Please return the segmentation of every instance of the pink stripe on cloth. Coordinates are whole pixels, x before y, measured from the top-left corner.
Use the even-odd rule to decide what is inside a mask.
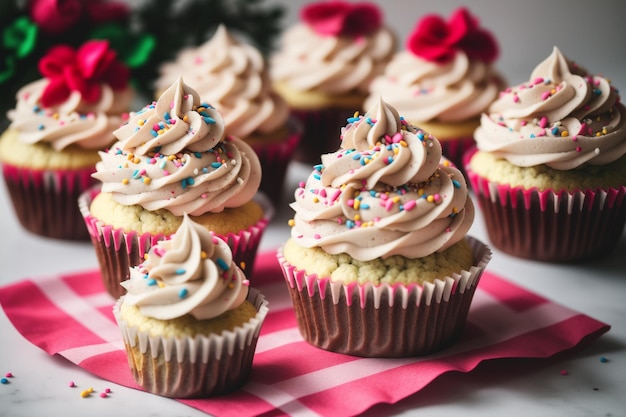
[[[394,403],[422,389],[440,375],[447,372],[469,372],[484,360],[502,358],[545,358],[599,336],[610,329],[609,325],[543,298],[487,271],[483,274],[471,308],[465,332],[458,342],[444,351],[424,357],[396,359],[369,359],[338,354],[318,349],[305,342],[298,330],[289,295],[273,251],[260,254],[255,263],[254,286],[264,294],[270,303],[270,309],[259,338],[250,381],[239,391],[216,398],[179,401],[213,415],[243,416],[266,415],[317,416],[321,415],[350,416],[356,415],[379,403]],[[21,281],[0,289],[0,302],[11,322],[25,338],[51,355],[58,354],[98,376],[122,385],[138,389],[129,369],[118,329],[112,316],[111,307],[114,301],[104,290],[98,271],[86,271],[76,273]]]

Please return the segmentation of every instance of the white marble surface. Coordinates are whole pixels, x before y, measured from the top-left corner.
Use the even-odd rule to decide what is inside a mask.
[[[626,415],[626,233],[616,253],[601,262],[577,265],[553,265],[512,258],[495,250],[489,269],[535,292],[611,325],[613,329],[592,343],[549,359],[494,360],[484,363],[470,373],[448,373],[437,379],[422,391],[394,405],[379,405],[366,412],[365,416],[448,416],[462,414],[469,417],[533,415],[562,417],[585,416],[613,417]],[[116,385],[92,375],[61,357],[52,357],[28,342],[17,332],[2,310],[0,314],[0,377],[9,372],[15,374],[8,385],[0,385],[0,416],[20,417],[45,416],[151,416],[155,417],[200,416],[206,414],[175,401]],[[28,234],[18,224],[3,185],[0,189],[0,286],[26,278],[96,268],[97,262],[91,243],[69,243],[45,239]],[[290,209],[283,203],[262,242],[263,249],[274,248],[287,238],[289,231],[286,221],[291,215]],[[308,167],[295,163],[290,168],[290,191],[308,172]],[[473,236],[486,240],[482,219],[479,215],[471,231]],[[80,391],[92,386],[97,392],[89,398],[81,398]],[[96,394],[109,387],[113,392],[105,400]],[[73,380],[78,386],[72,389],[67,386]],[[561,369],[568,369],[569,375],[561,376]],[[290,201],[291,193],[286,191],[285,201]],[[610,361],[600,363],[602,355]]]

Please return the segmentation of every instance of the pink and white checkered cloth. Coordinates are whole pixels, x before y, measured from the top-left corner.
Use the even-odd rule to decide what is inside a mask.
[[[572,347],[583,340],[597,337],[610,329],[608,325],[538,296],[486,271],[483,275],[475,295],[464,335],[454,346],[439,353],[423,357],[399,359],[368,359],[327,352],[308,345],[299,333],[287,288],[278,266],[274,251],[258,255],[252,284],[268,298],[270,311],[263,326],[257,349],[250,381],[238,392],[212,399],[180,400],[185,404],[215,415],[243,416],[270,415],[314,416],[319,415],[353,416],[379,403],[394,403],[420,390],[440,375],[449,371],[469,372],[486,359],[522,357],[545,358]],[[24,337],[51,355],[58,354],[92,373],[112,382],[138,389],[129,370],[119,331],[110,312],[114,301],[104,290],[97,270],[66,275],[24,280],[0,289],[0,302],[10,320]]]

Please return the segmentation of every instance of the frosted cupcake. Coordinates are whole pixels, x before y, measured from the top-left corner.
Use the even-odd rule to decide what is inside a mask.
[[[467,162],[466,168],[484,216],[490,239],[494,246],[511,255],[543,261],[577,261],[607,255],[616,247],[626,221],[626,207],[624,201],[626,190],[626,111],[617,91],[604,76],[591,74],[567,58],[555,47],[551,55],[536,67],[527,82],[506,89],[483,116],[475,134],[478,150]]]
[[[199,95],[179,78],[157,101],[131,115],[127,123],[113,133],[118,139],[107,152],[102,152],[93,177],[101,182],[101,189],[92,190],[81,197],[80,206],[97,252],[105,287],[116,298],[123,294],[118,282],[127,278],[129,267],[141,263],[144,255],[155,242],[174,233],[181,223],[184,213],[225,240],[233,251],[233,256],[243,269],[251,269],[262,234],[268,223],[272,208],[256,194],[260,183],[261,171],[259,160],[249,145],[237,138],[224,135],[224,123],[219,113],[212,107],[201,102]]]
[[[437,15],[428,15],[419,20],[407,39],[404,50],[397,53],[386,67],[383,75],[376,77],[370,86],[370,96],[365,100],[364,109],[370,109],[381,96],[399,111],[408,122],[433,134],[441,143],[444,155],[458,166],[462,167],[462,157],[465,151],[474,145],[473,133],[480,123],[480,116],[496,98],[505,85],[492,65],[498,54],[498,45],[491,33],[480,27],[476,18],[464,8],[458,8],[447,22]]]
[[[85,43],[76,51],[65,45],[54,46],[38,63],[43,78],[25,86],[18,91],[16,107],[7,114],[11,123],[0,139],[0,158],[4,179],[18,219],[25,229],[37,235],[53,238],[75,240],[90,239],[76,203],[78,196],[95,182],[91,176],[99,159],[98,151],[106,148],[116,140],[111,132],[121,125],[135,93],[128,85],[129,70],[117,61],[115,52],[110,49],[107,42],[94,40]]]
[[[130,368],[137,383],[149,392],[169,397],[190,398],[213,396],[233,391],[243,385],[250,375],[254,353],[261,326],[268,311],[267,303],[260,293],[248,287],[249,282],[233,260],[230,249],[227,244],[185,215],[181,225],[171,239],[158,242],[150,251],[143,263],[130,269],[130,278],[121,283],[127,290],[127,294],[119,299],[114,308],[114,315],[121,330]]]
[[[212,38],[200,46],[181,51],[174,62],[164,64],[161,68],[161,75],[156,82],[156,91],[163,91],[168,87],[181,75],[192,85],[202,99],[218,109],[225,122],[227,135],[235,136],[250,144],[260,159],[263,172],[260,190],[265,192],[276,204],[281,197],[286,171],[300,137],[301,130],[295,119],[290,117],[289,108],[284,99],[273,91],[269,77],[269,73],[263,57],[255,47],[240,41],[231,35],[224,25],[220,25]]]
[[[303,122],[303,136],[295,156],[300,160],[314,163],[321,153],[336,151],[338,145],[336,139],[341,127],[345,124],[345,116],[360,108],[367,95],[370,82],[376,76],[382,74],[384,67],[392,56],[396,46],[395,35],[383,25],[382,13],[375,4],[364,2],[350,3],[343,1],[310,3],[301,10],[299,22],[285,32],[281,40],[279,49],[271,58],[271,74],[275,89],[288,103],[293,113]]]
[[[342,148],[334,153],[322,155],[321,164],[316,166],[306,181],[296,191],[291,236],[278,256],[292,299],[301,333],[308,342],[318,347],[336,352],[367,357],[397,357],[423,355],[443,349],[459,337],[463,329],[474,292],[490,256],[489,248],[466,235],[475,215],[463,175],[442,156],[439,142],[430,134],[403,121],[394,108],[381,100],[367,114],[350,119],[343,133]]]

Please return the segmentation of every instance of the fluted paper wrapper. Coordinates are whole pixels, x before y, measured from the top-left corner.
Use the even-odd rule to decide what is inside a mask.
[[[580,261],[602,257],[609,254],[616,248],[626,222],[626,185],[616,188],[579,190],[574,192],[547,190],[526,189],[490,181],[473,172],[466,163],[466,171],[477,201],[482,212],[489,238],[494,247],[516,257],[543,261],[556,262]]]
[[[50,238],[69,240],[89,240],[89,235],[76,202],[79,197],[85,190],[94,185],[95,181],[90,175],[96,170],[92,167],[73,170],[37,170],[3,163],[3,176],[14,207],[15,213],[22,227],[34,234]]]
[[[152,393],[173,398],[198,398],[215,396],[231,392],[242,386],[248,379],[250,375],[257,342],[262,324],[268,312],[268,303],[263,295],[251,287],[247,299],[257,308],[257,315],[249,321],[231,331],[225,331],[220,334],[200,335],[180,338],[161,336],[152,336],[148,333],[130,325],[124,321],[119,312],[123,297],[118,300],[113,309],[114,316],[120,328],[130,368],[137,385]]]
[[[169,237],[161,234],[126,232],[121,228],[116,228],[103,222],[91,215],[89,208],[93,199],[100,191],[100,186],[94,186],[80,196],[78,205],[95,250],[100,267],[103,283],[108,293],[116,299],[125,294],[125,289],[119,284],[129,278],[129,268],[140,264],[144,259],[144,255],[159,241]],[[234,261],[245,271],[253,271],[254,262],[262,236],[273,214],[273,209],[271,204],[261,193],[254,197],[262,206],[264,210],[264,217],[256,224],[245,230],[225,235],[216,235],[227,243],[232,251]]]
[[[384,284],[380,285],[332,282],[330,277],[319,277],[315,274],[309,275],[288,263],[279,250],[278,259],[290,292],[300,332],[306,341],[313,345],[326,350],[363,357],[407,357],[424,355],[442,350],[454,342],[460,335],[465,325],[471,301],[483,271],[491,258],[491,250],[478,240],[468,237],[474,254],[475,264],[467,271],[420,285]]]

